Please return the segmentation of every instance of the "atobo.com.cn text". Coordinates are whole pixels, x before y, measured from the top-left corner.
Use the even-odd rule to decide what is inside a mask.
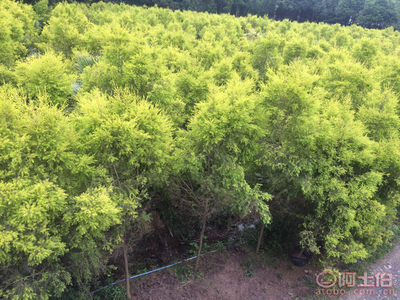
[[[378,293],[383,296],[395,296],[397,293],[393,286],[393,274],[388,272],[379,272],[375,274],[371,274],[364,271],[362,275],[359,275],[355,272],[341,272],[337,274],[330,270],[325,270],[316,276],[316,282],[319,287],[315,292],[315,295],[320,295],[335,296],[348,294],[350,293],[356,295],[378,295]]]

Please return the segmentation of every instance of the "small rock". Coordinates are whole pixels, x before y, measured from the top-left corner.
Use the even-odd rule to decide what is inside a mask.
[[[384,266],[386,270],[387,269],[391,269],[393,267],[389,264],[388,264]]]

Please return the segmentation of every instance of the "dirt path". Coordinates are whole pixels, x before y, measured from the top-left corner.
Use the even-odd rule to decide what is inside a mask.
[[[355,289],[351,290],[348,294],[339,299],[346,300],[360,300],[393,299],[400,299],[400,243],[398,243],[391,252],[368,268],[368,273],[374,275],[380,272],[387,272],[393,274],[393,288],[380,288],[376,287],[369,291],[368,290],[369,295],[357,295],[363,293],[360,289]],[[387,295],[391,293],[395,295]]]

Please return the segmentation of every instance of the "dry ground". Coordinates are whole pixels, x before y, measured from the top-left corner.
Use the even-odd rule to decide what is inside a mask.
[[[225,251],[207,255],[202,257],[201,265],[198,272],[193,271],[193,262],[170,269],[151,274],[132,281],[132,294],[139,300],[174,299],[194,299],[198,300],[205,299],[223,299],[232,300],[246,299],[250,300],[263,299],[279,300],[284,299],[311,299],[314,292],[315,273],[319,270],[310,266],[296,267],[287,259],[277,259],[264,255],[257,255],[242,251]]]

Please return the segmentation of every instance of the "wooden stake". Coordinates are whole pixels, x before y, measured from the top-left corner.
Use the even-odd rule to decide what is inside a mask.
[[[261,245],[264,231],[265,226],[264,223],[262,223],[260,233],[258,239],[256,250],[256,253],[258,253]]]
[[[208,213],[208,199],[206,199],[205,207],[203,216],[202,217],[202,228],[200,236],[199,245],[196,262],[195,267],[196,272],[198,269],[200,258],[201,251],[202,249],[204,236],[206,224]]]
[[[130,282],[129,269],[128,262],[127,247],[126,243],[124,243],[123,248],[124,266],[125,272],[126,290],[127,298],[130,300],[132,300],[131,292],[130,287]]]

